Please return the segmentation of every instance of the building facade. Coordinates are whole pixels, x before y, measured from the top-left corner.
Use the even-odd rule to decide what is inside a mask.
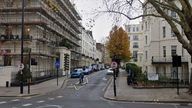
[[[130,42],[130,46],[131,58],[130,62],[134,63],[140,66],[142,66],[143,49],[144,48],[143,45],[143,34],[142,23],[138,23],[140,24],[133,24],[125,25],[125,29],[128,33],[129,40]]]
[[[60,53],[60,47],[64,47],[70,49],[70,53],[66,52],[70,55],[70,67],[74,68],[78,66],[80,62],[79,59],[81,51],[81,46],[80,42],[81,38],[79,34],[81,33],[79,20],[81,20],[81,18],[69,0],[25,0],[24,7],[24,37],[23,35],[24,43],[23,42],[24,50],[24,64],[28,64],[34,78],[39,77],[48,76],[54,74],[55,66],[55,61],[57,57],[63,57],[64,53]],[[22,8],[22,4],[21,0],[0,0],[0,55],[1,53],[0,62],[0,66],[16,66],[21,63],[21,22]],[[30,57],[28,56],[30,50]]]
[[[181,56],[181,67],[179,67],[178,72],[178,76],[180,81],[186,82],[188,83],[190,78],[191,70],[190,56],[189,55],[186,50],[182,48],[182,45],[178,42],[177,38],[173,32],[172,32],[171,28],[167,22],[164,19],[155,17],[154,17],[147,16],[143,18],[143,32],[144,42],[143,61],[143,68],[142,66],[143,71],[147,73],[147,74],[154,73],[158,74],[160,77],[164,77],[174,79],[176,79],[177,74],[177,70],[176,68],[172,66],[172,56],[176,55]],[[148,14],[152,13],[154,8],[149,4],[146,4],[144,8],[144,14]],[[177,15],[173,12],[168,11],[168,14],[173,17],[177,17]],[[180,32],[182,32],[181,30],[180,28]]]
[[[81,47],[82,45],[81,50],[81,55],[82,53],[81,60],[81,67],[86,66],[90,66],[91,64],[95,64],[96,60],[96,42],[93,37],[92,35],[92,31],[86,30],[84,29],[86,28],[82,28],[81,41]]]

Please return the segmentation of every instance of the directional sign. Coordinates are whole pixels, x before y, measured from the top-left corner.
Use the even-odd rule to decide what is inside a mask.
[[[112,69],[116,69],[117,67],[117,62],[113,62],[112,61],[111,66]]]
[[[60,67],[60,61],[56,61],[55,63],[55,67],[58,68]]]

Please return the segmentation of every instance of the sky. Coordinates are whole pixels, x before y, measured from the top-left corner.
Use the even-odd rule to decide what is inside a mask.
[[[102,42],[101,43],[105,42],[106,37],[108,36],[110,31],[112,28],[114,24],[114,19],[113,21],[112,17],[107,14],[100,15],[97,17],[96,18],[94,13],[93,15],[95,9],[102,9],[102,4],[103,6],[102,0],[71,0],[72,3],[74,3],[77,10],[82,18],[82,21],[81,21],[84,28],[85,26],[86,30],[92,30],[94,39],[98,42]]]

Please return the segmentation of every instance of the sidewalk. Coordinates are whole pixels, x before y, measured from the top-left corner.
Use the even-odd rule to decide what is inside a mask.
[[[118,96],[114,97],[113,84],[113,79],[108,86],[105,93],[104,94],[104,98],[111,100],[123,101],[138,102],[152,102],[173,103],[192,103],[192,95],[187,94],[187,89],[180,89],[180,95],[177,95],[177,89],[175,88],[170,88],[152,89],[135,89],[130,86],[127,85],[126,71],[121,71],[119,76],[116,81],[117,95]]]
[[[64,87],[64,84],[67,78],[65,77],[67,76],[62,76],[64,77],[60,77],[58,80],[58,87],[57,84],[57,78],[43,82],[38,84],[32,85],[30,87],[30,94],[28,94],[28,86],[24,86],[23,93],[24,94],[20,94],[20,87],[7,87],[9,88],[4,87],[0,87],[0,97],[19,97],[32,96],[45,94],[56,90],[62,87],[63,85]]]

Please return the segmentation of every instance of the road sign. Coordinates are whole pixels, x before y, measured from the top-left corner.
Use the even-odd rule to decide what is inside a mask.
[[[55,63],[55,67],[58,68],[60,67],[60,61],[56,61]]]
[[[112,69],[116,69],[117,67],[117,62],[113,62],[112,61],[111,66]]]
[[[22,63],[18,65],[19,70],[22,70],[24,67],[24,63],[23,65]]]

